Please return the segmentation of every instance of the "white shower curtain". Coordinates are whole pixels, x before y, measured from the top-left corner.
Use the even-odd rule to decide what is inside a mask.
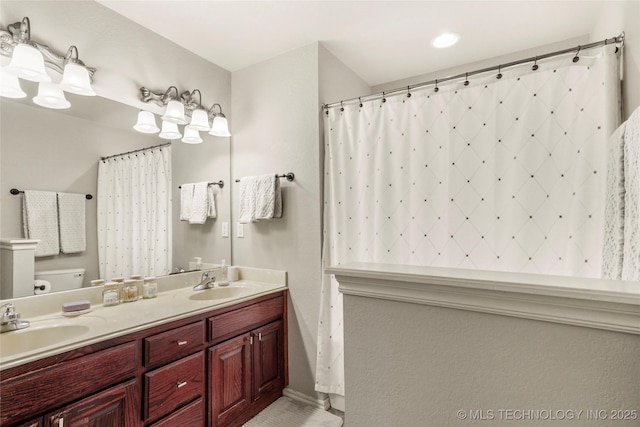
[[[581,53],[578,63],[566,56],[538,62],[539,70],[533,71],[530,64],[503,71],[501,80],[494,74],[469,78],[469,86],[459,82],[414,91],[410,98],[404,94],[368,102],[329,109],[325,119],[325,193],[324,266],[356,262],[401,264],[600,277],[601,267],[607,139],[619,123],[619,74],[616,47],[608,46],[589,53]],[[344,395],[342,314],[342,298],[334,278],[325,275],[323,283],[316,374],[316,390]]]
[[[98,216],[97,220],[100,276],[105,279],[136,274],[147,276],[163,275],[170,272],[172,256],[171,171],[171,147],[167,146],[133,154],[115,157],[99,162],[98,175]]]

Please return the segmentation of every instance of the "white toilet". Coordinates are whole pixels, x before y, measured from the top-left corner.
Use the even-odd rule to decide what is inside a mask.
[[[82,288],[85,272],[85,268],[72,268],[70,269],[61,269],[37,271],[35,273],[35,279],[45,281],[51,283],[51,292],[63,291]]]

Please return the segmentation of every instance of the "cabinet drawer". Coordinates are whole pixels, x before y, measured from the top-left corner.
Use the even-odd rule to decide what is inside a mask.
[[[144,349],[145,365],[148,366],[158,365],[179,359],[196,351],[200,350],[204,340],[204,322],[202,321],[188,325],[169,331],[152,336],[144,340]]]
[[[158,422],[151,425],[150,427],[174,427],[178,426],[185,427],[204,427],[204,406],[203,399],[199,397],[199,399]]]
[[[248,331],[253,328],[282,317],[284,308],[283,304],[284,298],[281,295],[275,298],[236,310],[209,318],[209,340],[216,343]]]
[[[204,352],[200,352],[145,374],[145,394],[144,405],[145,419],[150,420],[159,418],[170,413],[180,406],[203,395],[204,375]]]
[[[82,398],[107,387],[135,376],[138,364],[137,347],[135,341],[100,351],[72,360],[67,361],[6,380],[0,383],[0,399],[2,406],[0,413],[0,425],[4,425],[10,421],[32,417],[36,413],[49,410],[71,401]]]

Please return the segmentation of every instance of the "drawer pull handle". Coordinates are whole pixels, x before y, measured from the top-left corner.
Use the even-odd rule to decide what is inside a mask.
[[[177,383],[177,387],[178,389],[183,387],[187,385],[187,381],[185,381]]]
[[[187,344],[188,342],[189,341],[178,340],[177,343],[178,346],[182,346]]]

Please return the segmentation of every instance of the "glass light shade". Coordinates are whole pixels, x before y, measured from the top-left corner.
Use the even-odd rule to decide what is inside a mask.
[[[184,136],[181,141],[185,143],[192,144],[196,144],[204,142],[200,136],[198,131],[192,128],[186,127],[185,130]]]
[[[208,119],[208,115],[206,111],[202,109],[195,109],[192,113],[191,121],[188,127],[200,131],[209,131],[210,129]]]
[[[227,120],[225,116],[221,114],[217,114],[214,118],[210,133],[209,134],[216,136],[223,137],[228,137],[232,135],[229,133]]]
[[[65,98],[64,93],[60,87],[56,84],[48,82],[40,82],[38,86],[38,94],[33,98],[33,102],[43,107],[55,109],[65,109],[70,108],[71,105],[69,101]]]
[[[148,111],[140,111],[138,114],[138,118],[137,123],[132,127],[138,132],[151,134],[156,133],[160,130],[157,126],[154,114]]]
[[[73,63],[69,63],[65,65],[61,83],[60,86],[64,91],[85,96],[94,96],[96,95],[91,86],[90,76],[88,71],[84,66]]]
[[[178,139],[182,137],[182,135],[179,131],[177,124],[169,122],[162,120],[162,129],[158,137],[167,139],[172,140]]]
[[[18,77],[8,72],[3,68],[0,72],[0,96],[10,98],[23,98],[27,96],[27,95],[22,89],[19,82]]]
[[[180,101],[172,100],[168,102],[165,113],[162,117],[162,120],[181,125],[188,124],[184,114],[184,105]]]
[[[44,58],[41,52],[36,48],[28,44],[20,43],[14,47],[11,61],[7,68],[7,71],[23,79],[38,82],[51,82],[51,77],[45,72]]]

